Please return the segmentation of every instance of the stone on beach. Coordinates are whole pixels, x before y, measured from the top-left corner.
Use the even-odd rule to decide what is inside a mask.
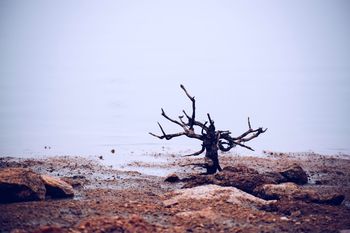
[[[175,174],[171,174],[167,176],[164,181],[167,182],[174,183],[175,182],[179,182],[180,180],[180,178]]]
[[[325,194],[321,194],[313,190],[308,189],[304,189],[293,183],[289,183],[275,184],[265,184],[256,188],[253,192],[259,197],[269,200],[276,199],[280,200],[284,199],[291,200],[298,200],[307,202],[311,202],[321,204],[340,205],[344,199],[344,195],[336,192]]]
[[[191,177],[181,180],[185,182],[184,188],[189,188],[207,184],[214,184],[222,186],[230,186],[238,188],[248,193],[252,193],[255,188],[263,184],[277,184],[283,182],[285,182],[285,178],[281,174],[277,172],[267,172],[260,174],[257,170],[241,165],[233,167],[232,166],[226,167],[220,172],[214,175],[192,175]]]
[[[170,196],[170,198],[163,201],[164,206],[171,206],[185,200],[200,200],[207,199],[211,200],[218,199],[225,200],[225,202],[235,204],[241,205],[247,207],[260,208],[268,206],[276,201],[267,201],[254,196],[247,193],[234,187],[225,187],[209,184],[211,185],[204,185],[186,189],[176,190],[164,195],[166,196]]]
[[[27,201],[44,200],[46,195],[52,198],[70,197],[74,196],[74,192],[72,186],[66,182],[58,178],[53,177],[46,175],[41,175],[36,173],[30,169],[26,168],[8,168],[0,170],[0,203],[5,203]]]
[[[270,178],[270,176],[268,180],[264,175],[258,173],[251,170],[246,170],[246,172],[239,172],[223,171],[215,175],[215,179],[214,183],[221,186],[230,186],[235,187],[249,193],[252,193],[255,188],[260,185],[267,183],[273,182]]]
[[[46,189],[46,196],[49,196],[53,198],[59,198],[70,197],[74,196],[74,191],[72,186],[66,182],[58,178],[46,175],[43,175],[41,176],[44,182]]]
[[[8,168],[0,170],[0,202],[3,203],[16,202],[25,201],[44,200],[46,191],[44,183],[40,175],[27,168]]]
[[[284,176],[287,180],[287,182],[292,182],[298,184],[304,184],[308,183],[308,177],[306,173],[302,168],[302,167],[297,164],[294,164],[280,172],[280,174]]]

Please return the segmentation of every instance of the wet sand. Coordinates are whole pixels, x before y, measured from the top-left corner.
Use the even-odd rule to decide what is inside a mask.
[[[241,156],[228,154],[221,156],[221,167],[243,165],[255,169],[260,172],[280,170],[291,164],[296,163],[300,164],[309,176],[309,183],[302,187],[317,190],[321,193],[336,191],[345,195],[345,200],[338,206],[294,201],[278,201],[274,209],[257,209],[230,203],[223,199],[201,200],[184,200],[175,205],[167,206],[163,201],[172,191],[181,189],[183,182],[172,183],[164,182],[166,172],[175,173],[181,178],[187,177],[194,173],[199,173],[204,171],[186,164],[202,162],[203,158],[183,158],[179,155],[164,154],[150,155],[156,162],[136,162],[129,164],[121,170],[104,165],[100,159],[92,160],[81,157],[66,156],[54,157],[43,159],[25,159],[5,157],[0,159],[0,168],[11,167],[25,167],[41,174],[47,174],[61,178],[71,184],[74,188],[75,194],[74,198],[4,204],[0,204],[0,232],[7,232],[153,232],[334,232],[350,229],[350,157],[345,155],[325,156],[312,153],[293,154],[266,152],[265,157]],[[153,175],[149,175],[130,170],[143,170],[154,171]]]

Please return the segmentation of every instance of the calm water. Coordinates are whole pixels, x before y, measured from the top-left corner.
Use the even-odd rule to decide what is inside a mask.
[[[2,88],[1,92],[7,99],[1,106],[1,127],[0,146],[2,155],[15,155],[28,156],[65,154],[76,155],[90,155],[109,154],[111,149],[116,149],[118,154],[147,153],[167,151],[175,152],[200,149],[200,142],[187,138],[164,141],[151,137],[148,132],[160,133],[156,121],[161,122],[168,133],[177,132],[182,130],[161,117],[159,107],[163,107],[170,116],[177,117],[183,109],[191,111],[191,105],[178,85],[180,80],[172,79],[124,79],[120,80],[111,78],[89,77],[85,79],[59,78],[42,83],[30,81],[23,83],[18,82]],[[190,79],[186,80],[187,88],[197,98],[197,120],[205,120],[206,113],[210,112],[218,128],[231,130],[234,135],[238,135],[247,129],[247,116],[250,116],[253,127],[263,126],[269,128],[267,132],[249,143],[260,155],[262,150],[270,150],[296,152],[309,150],[329,154],[350,152],[349,144],[350,128],[347,122],[349,118],[349,106],[346,100],[349,95],[349,89],[345,75],[341,78],[322,83],[328,73],[299,73],[295,74],[273,73],[254,79],[251,73],[243,72],[224,78],[215,78],[215,82],[211,80]],[[44,149],[45,145],[52,149]]]
[[[262,150],[297,152],[310,150],[326,154],[350,153],[350,49],[349,4],[345,1],[229,1],[107,1],[64,1],[52,2],[37,0],[29,1],[3,0],[0,4],[0,156],[79,155],[108,155],[112,149],[125,156],[166,151],[183,153],[200,149],[200,142],[186,138],[162,141],[150,136],[148,132],[159,132],[157,121],[161,122],[168,133],[178,132],[179,128],[161,118],[160,108],[164,107],[169,116],[176,117],[185,109],[190,110],[192,106],[179,87],[181,82],[197,100],[197,120],[204,120],[208,111],[216,123],[217,128],[232,131],[233,135],[239,135],[247,129],[247,116],[251,118],[253,127],[263,126],[269,128],[267,132],[248,144],[260,155]],[[247,153],[240,149],[234,152]]]

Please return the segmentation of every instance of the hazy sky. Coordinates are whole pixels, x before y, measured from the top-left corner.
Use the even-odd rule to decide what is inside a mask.
[[[58,152],[71,153],[94,153],[98,145],[110,146],[124,144],[162,143],[147,135],[148,131],[158,131],[156,122],[161,119],[159,107],[163,107],[173,116],[178,116],[183,108],[190,108],[190,104],[181,91],[178,84],[183,83],[198,100],[198,119],[204,119],[207,112],[211,113],[219,128],[230,129],[237,135],[247,128],[246,117],[251,116],[253,126],[265,126],[269,128],[269,132],[251,144],[257,148],[287,151],[313,150],[318,151],[332,150],[349,153],[350,126],[348,122],[350,118],[350,2],[346,0],[312,1],[295,0],[287,1],[82,1],[35,1],[0,0],[0,152],[10,154],[31,152],[36,153],[45,145],[54,145]],[[176,132],[178,128],[161,120],[169,132]]]

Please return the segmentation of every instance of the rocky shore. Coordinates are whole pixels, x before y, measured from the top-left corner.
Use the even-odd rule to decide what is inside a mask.
[[[182,158],[176,155],[170,155],[173,160],[161,165],[162,169],[170,168],[168,176],[153,176],[134,171],[127,171],[100,164],[98,158],[92,160],[81,157],[64,156],[41,159],[25,159],[6,157],[0,158],[0,232],[344,232],[350,232],[350,157],[345,155],[325,156],[313,153],[298,154],[266,152],[262,157],[230,155],[221,155],[222,172],[212,175],[202,175],[199,169],[188,165],[202,162],[202,158]],[[137,163],[149,169],[157,169],[158,164]],[[168,155],[153,155],[159,157]]]

